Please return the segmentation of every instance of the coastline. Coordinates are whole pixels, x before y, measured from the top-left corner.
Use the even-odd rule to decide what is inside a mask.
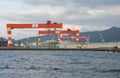
[[[101,51],[114,52],[120,52],[120,48],[37,48],[23,47],[0,47],[0,50],[54,50],[52,51],[60,50],[58,51],[67,50],[71,50],[84,51]]]

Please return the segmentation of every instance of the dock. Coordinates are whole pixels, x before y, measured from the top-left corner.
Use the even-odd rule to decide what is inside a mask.
[[[39,51],[44,50],[49,50],[53,51],[51,50],[55,51],[59,51],[57,50],[61,51],[66,50],[66,51],[70,50],[83,51],[100,51],[113,52],[120,52],[120,48],[37,48],[33,47],[35,48],[23,47],[0,47],[0,50],[41,50]]]

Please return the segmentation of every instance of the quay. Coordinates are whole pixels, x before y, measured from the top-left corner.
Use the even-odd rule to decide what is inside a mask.
[[[120,48],[113,47],[109,48],[37,48],[33,47],[35,48],[23,47],[0,47],[0,50],[40,50],[38,51],[45,50],[50,50],[57,51],[57,50],[61,51],[66,50],[67,51],[71,50],[84,51],[100,51],[113,52],[120,52]]]

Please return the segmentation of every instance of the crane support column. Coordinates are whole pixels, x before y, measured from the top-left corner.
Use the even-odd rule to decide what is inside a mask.
[[[76,33],[76,43],[80,42],[79,41],[79,36],[80,34],[78,33],[80,32]]]
[[[58,41],[60,44],[62,42],[63,38],[62,39],[62,34],[59,34]]]
[[[38,31],[38,47],[39,49],[41,45],[40,44],[40,33]]]
[[[11,28],[7,28],[8,40],[8,47],[12,47],[12,34],[11,36],[12,33]]]
[[[38,46],[40,49],[41,44],[40,46],[40,35],[38,35]]]

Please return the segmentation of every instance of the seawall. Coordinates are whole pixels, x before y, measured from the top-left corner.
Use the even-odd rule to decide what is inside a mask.
[[[85,51],[104,51],[111,52],[109,51],[116,52],[120,52],[120,48],[35,48],[21,47],[0,47],[0,50],[54,50],[54,51],[58,50],[62,51],[63,50],[72,50]]]

